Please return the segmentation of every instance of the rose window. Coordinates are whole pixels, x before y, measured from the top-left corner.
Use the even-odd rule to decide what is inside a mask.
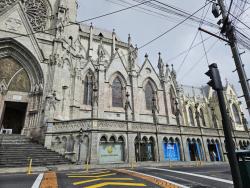
[[[40,31],[45,29],[49,13],[48,5],[46,0],[1,0],[0,3],[0,12],[5,8],[10,5],[18,1],[21,1],[24,7],[25,12],[32,26],[35,31]]]

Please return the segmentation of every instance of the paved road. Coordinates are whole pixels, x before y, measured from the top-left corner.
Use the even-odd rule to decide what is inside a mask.
[[[92,170],[87,173],[88,172],[82,171],[77,171],[61,172],[57,173],[57,178],[59,187],[62,188],[76,188],[80,187],[89,188],[102,187],[109,188],[114,187],[112,188],[123,187],[130,188],[147,187],[158,188],[159,186],[154,185],[154,184],[139,178],[124,174],[119,172],[106,169],[95,169],[97,170]]]
[[[79,188],[77,187],[92,188],[98,187],[113,188],[123,187],[130,188],[141,187],[158,188],[159,186],[150,182],[150,180],[146,178],[142,179],[142,176],[136,176],[131,173],[131,169],[127,169],[128,174],[121,170],[120,171],[107,169],[91,169],[88,173],[84,171],[76,170],[72,171],[56,172],[55,179],[53,180],[51,173],[50,175],[46,172],[43,177],[48,180],[49,184],[55,180],[59,188]],[[173,168],[163,167],[159,167],[155,168],[151,167],[140,167],[132,170],[143,174],[158,177],[187,187],[198,188],[202,188],[206,187],[213,188],[229,188],[233,187],[231,179],[230,169],[228,165],[218,165],[213,166],[195,167],[177,167]],[[31,188],[34,183],[38,178],[39,174],[25,175],[27,174],[2,174],[0,177],[0,188]]]
[[[38,175],[39,174],[34,174],[27,176],[29,175],[23,174],[1,174],[0,177],[0,188],[31,188],[36,179]]]
[[[232,180],[229,166],[227,165],[221,165],[217,166],[195,167],[186,167],[170,168],[164,167],[154,168],[148,167],[150,168],[139,168],[135,171],[139,172],[159,177],[168,180],[175,182],[188,187],[200,187],[205,188],[203,187],[212,188],[214,187],[219,188],[228,188],[233,187],[232,183],[231,179]]]

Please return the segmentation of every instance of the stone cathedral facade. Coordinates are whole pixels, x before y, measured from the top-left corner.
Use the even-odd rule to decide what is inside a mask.
[[[115,31],[111,32],[88,25],[76,23],[77,9],[77,0],[0,0],[0,125],[1,133],[8,131],[13,134],[22,134],[39,141],[46,147],[61,153],[72,160],[84,163],[88,161],[95,164],[108,163],[126,163],[134,161],[193,161],[197,160],[210,161],[225,161],[225,147],[221,119],[216,95],[210,87],[194,87],[184,86],[177,82],[174,67],[165,64],[159,53],[158,69],[154,69],[147,54],[143,62],[138,62],[138,49],[132,45],[130,35],[126,42],[120,40]],[[233,87],[228,82],[225,88],[225,96],[236,148],[245,149],[249,144],[249,134],[239,101]]]

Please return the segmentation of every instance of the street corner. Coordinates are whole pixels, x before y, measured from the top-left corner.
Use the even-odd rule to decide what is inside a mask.
[[[161,187],[151,182],[139,177],[134,176],[121,170],[99,169],[100,170],[80,171],[75,171],[60,173],[58,173],[58,177],[59,187],[65,188],[72,187],[96,188],[104,187],[106,188],[109,187],[129,187],[133,188],[138,187],[150,187],[154,188]]]

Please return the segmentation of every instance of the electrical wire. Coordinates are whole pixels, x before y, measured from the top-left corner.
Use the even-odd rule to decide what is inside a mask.
[[[180,79],[180,83],[188,74],[189,76],[190,72],[191,74],[194,69],[198,67],[197,65],[202,62],[201,60],[207,55],[203,54],[203,56],[202,56],[193,64],[194,65],[189,68],[191,69],[187,69],[189,70],[185,73],[183,75]],[[215,46],[216,44],[219,40],[218,38],[209,48],[206,53],[208,54]]]
[[[179,73],[184,64],[186,60],[186,58],[187,58],[194,43],[198,35],[199,30],[198,29],[192,41],[188,51],[184,58],[183,59],[180,65],[177,70],[177,74]],[[203,14],[202,12],[201,20],[199,24],[199,27],[201,27],[203,23],[203,22],[207,15],[210,8],[210,5],[207,10],[205,16],[204,13],[205,9],[203,9]],[[207,2],[207,0],[206,0],[205,5]]]
[[[132,6],[131,6],[121,9],[107,13],[101,15],[86,19],[81,21],[70,23],[62,27],[67,27],[69,26],[78,24],[90,21],[97,19],[98,19],[114,14],[122,12],[139,6],[152,1],[156,1],[154,0],[149,0],[147,1],[146,1],[136,4]],[[39,33],[45,32],[46,31],[50,31],[54,30],[59,29],[58,27],[54,27],[54,28],[47,29],[42,31],[38,31],[34,32],[19,36],[15,37],[13,37],[14,39],[17,38],[25,36],[33,35]]]
[[[201,39],[202,40],[203,48],[205,55],[207,64],[209,67],[209,63],[207,53],[204,42],[201,31],[200,33]]]
[[[200,11],[204,8],[209,4],[211,3],[209,2],[207,2],[207,3],[197,10],[183,20],[175,25],[175,26],[172,27],[163,33],[159,35],[153,39],[144,44],[137,49],[140,49],[148,45],[162,37],[168,33],[182,24],[189,19],[194,15]]]

